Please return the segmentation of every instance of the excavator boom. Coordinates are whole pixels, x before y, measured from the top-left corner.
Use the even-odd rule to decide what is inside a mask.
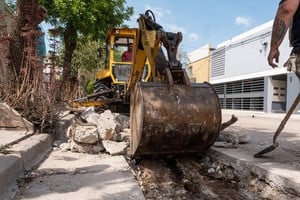
[[[152,77],[152,81],[146,82],[139,82],[140,76],[139,74],[140,66],[133,67],[130,83],[133,87],[131,90],[130,109],[131,134],[130,151],[131,156],[134,157],[147,155],[164,154],[193,153],[191,152],[203,153],[207,151],[217,138],[221,129],[221,110],[218,97],[215,91],[211,85],[207,83],[203,83],[191,84],[186,72],[182,67],[181,62],[176,59],[178,47],[182,39],[182,33],[165,32],[161,26],[156,23],[152,12],[148,10],[145,14],[140,16],[139,20],[139,31],[141,35],[141,40],[136,52],[143,51],[151,66]],[[162,52],[162,46],[167,53],[167,59],[157,59],[158,55]],[[146,59],[138,56],[136,59]]]

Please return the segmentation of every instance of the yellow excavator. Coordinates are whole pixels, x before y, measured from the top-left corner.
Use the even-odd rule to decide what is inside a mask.
[[[218,97],[213,87],[208,82],[200,83],[191,83],[187,74],[180,61],[176,59],[178,47],[182,39],[182,33],[177,33],[167,32],[155,21],[155,17],[151,10],[147,10],[144,14],[140,14],[138,21],[139,28],[114,28],[110,30],[107,35],[107,52],[105,68],[96,74],[95,93],[84,98],[75,100],[74,103],[78,105],[111,106],[124,107],[130,104],[130,126],[131,130],[130,145],[130,154],[133,158],[148,155],[190,153],[194,152],[203,153],[207,151],[217,138],[222,127],[221,110]],[[122,50],[130,45],[133,45],[132,50],[131,60],[127,61],[122,61]]]

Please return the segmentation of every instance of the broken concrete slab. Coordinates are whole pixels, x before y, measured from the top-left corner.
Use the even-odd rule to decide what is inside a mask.
[[[16,110],[11,107],[6,103],[0,103],[0,114],[1,112],[0,119],[0,128],[17,128],[20,130],[27,130],[28,132],[33,130],[33,125],[27,120],[23,118],[22,117]]]
[[[114,155],[124,155],[126,154],[126,150],[129,145],[129,143],[127,142],[118,142],[107,140],[103,140],[102,142],[105,149],[109,154],[113,156]]]
[[[0,103],[0,146],[4,146],[8,145],[8,146],[16,143],[29,137],[34,134],[33,127],[32,123],[21,117],[21,115],[15,110],[7,104],[5,103]]]

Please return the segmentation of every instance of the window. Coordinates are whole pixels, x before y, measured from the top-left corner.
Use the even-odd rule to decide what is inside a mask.
[[[227,109],[253,110],[263,110],[264,96],[264,79],[262,78],[257,78],[259,79],[254,79],[238,81],[231,82],[219,84],[217,84],[213,86],[220,99],[221,107]]]

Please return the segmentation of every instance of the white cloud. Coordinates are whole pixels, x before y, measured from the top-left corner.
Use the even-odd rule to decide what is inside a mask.
[[[182,27],[180,27],[174,24],[164,24],[163,27],[165,31],[170,32],[175,32],[173,33],[182,32],[183,34],[187,31]]]
[[[248,27],[252,24],[252,19],[248,17],[238,16],[237,18],[236,16],[235,23],[236,25],[240,25]]]
[[[188,36],[188,40],[193,41],[198,41],[200,38],[199,34],[195,33],[190,33]]]
[[[160,24],[163,20],[163,18],[164,18],[171,14],[171,11],[169,10],[158,7],[153,7],[149,5],[146,5],[145,7],[146,9],[144,10],[151,10],[153,13],[155,17],[156,21],[156,22]]]

